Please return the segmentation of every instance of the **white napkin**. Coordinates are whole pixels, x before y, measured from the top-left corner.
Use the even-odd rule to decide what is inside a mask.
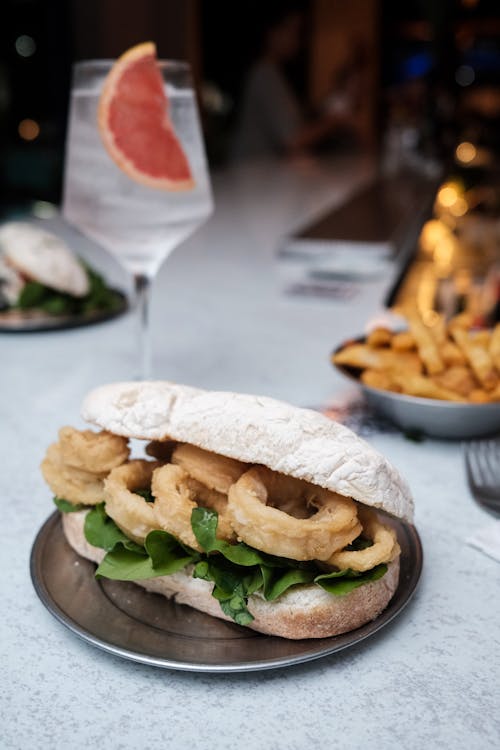
[[[467,539],[466,538],[466,543],[475,548],[480,550],[485,554],[499,562],[500,562],[500,519],[480,529]]]

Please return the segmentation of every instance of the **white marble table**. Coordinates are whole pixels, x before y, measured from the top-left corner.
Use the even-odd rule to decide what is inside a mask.
[[[45,449],[63,423],[79,424],[78,408],[85,392],[99,382],[129,378],[135,369],[132,317],[127,316],[101,326],[59,333],[0,337],[0,494],[2,511],[0,640],[2,655],[0,747],[5,750],[27,748],[116,750],[141,747],[297,750],[321,747],[419,750],[423,748],[494,748],[500,745],[500,566],[464,543],[466,536],[490,520],[472,501],[466,486],[459,445],[430,440],[417,445],[391,433],[374,434],[371,441],[393,461],[410,482],[416,501],[416,521],[424,544],[425,568],[415,600],[392,625],[354,649],[298,667],[256,674],[215,676],[164,671],[126,662],[89,647],[56,622],[38,601],[30,582],[28,564],[32,538],[53,507],[37,468]],[[346,159],[324,168],[257,165],[215,178],[217,210],[211,221],[167,261],[157,279],[153,308],[155,375],[205,387],[259,392],[308,406],[342,398],[347,386],[329,367],[328,352],[339,339],[359,332],[378,309],[390,278],[366,287],[349,303],[290,298],[283,296],[272,258],[278,237],[329,204],[339,201],[371,174],[371,164]],[[98,249],[66,230],[80,250],[119,284],[125,284],[125,274]]]

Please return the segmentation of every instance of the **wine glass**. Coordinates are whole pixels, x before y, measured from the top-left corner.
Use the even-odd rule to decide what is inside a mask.
[[[195,186],[185,190],[161,190],[146,186],[128,176],[113,160],[103,144],[97,122],[98,105],[103,84],[113,64],[107,60],[90,60],[74,64],[65,165],[63,215],[66,220],[111,252],[133,276],[136,295],[136,314],[138,318],[138,347],[141,354],[141,376],[146,379],[151,373],[151,349],[148,317],[151,283],[161,264],[174,248],[195,231],[208,217],[213,209],[212,194],[189,65],[185,62],[158,61],[168,101],[168,115],[188,161]]]

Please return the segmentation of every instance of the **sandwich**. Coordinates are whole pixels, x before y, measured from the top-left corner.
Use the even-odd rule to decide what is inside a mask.
[[[96,576],[128,581],[204,612],[260,632],[291,639],[320,638],[348,632],[376,618],[386,608],[398,586],[400,549],[391,516],[411,523],[414,505],[408,486],[388,461],[350,430],[316,412],[263,397],[223,392],[212,392],[167,382],[114,383],[94,389],[83,402],[82,417],[99,431],[63,427],[40,466],[62,516],[62,526],[67,542],[78,554],[97,564]],[[130,440],[142,447],[142,457],[131,457]]]
[[[41,311],[50,315],[83,314],[99,310],[112,310],[118,306],[117,293],[108,288],[101,276],[85,264],[75,255],[61,238],[31,223],[15,221],[3,224],[0,228],[0,310]]]

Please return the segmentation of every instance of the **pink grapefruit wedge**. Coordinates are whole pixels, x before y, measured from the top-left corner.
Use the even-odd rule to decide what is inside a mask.
[[[132,47],[116,61],[105,80],[98,107],[98,127],[105,147],[112,159],[132,179],[149,187],[167,191],[189,190],[195,185],[188,161],[168,115],[168,101],[165,93],[163,79],[158,65],[155,45],[151,41]]]

